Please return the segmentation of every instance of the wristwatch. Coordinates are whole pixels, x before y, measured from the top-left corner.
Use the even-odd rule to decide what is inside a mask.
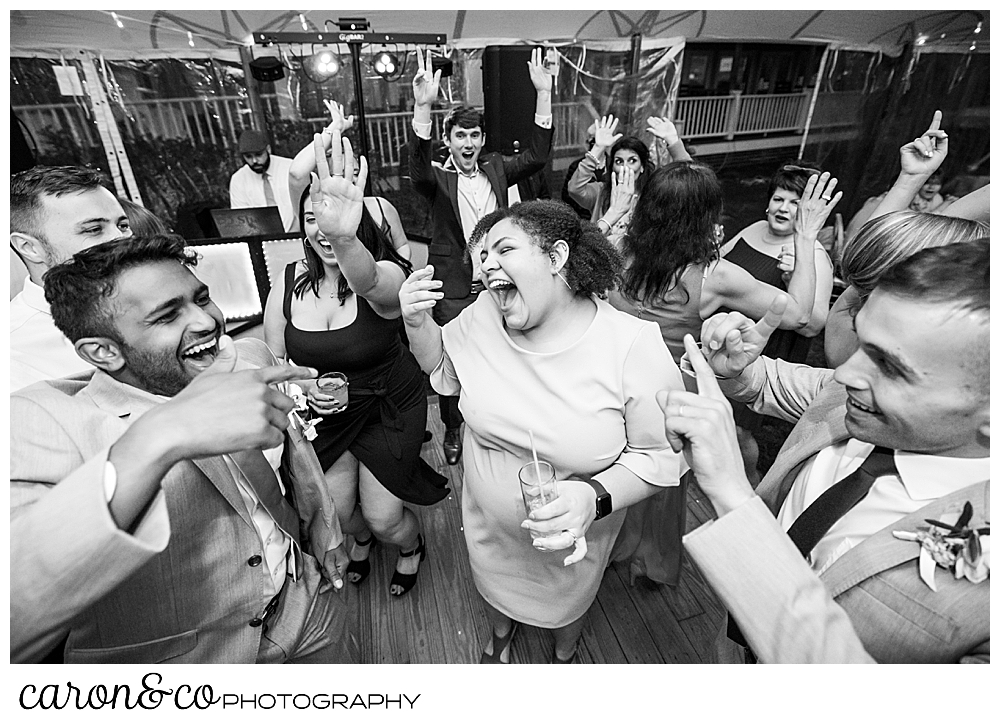
[[[594,490],[596,494],[596,514],[594,520],[599,520],[609,515],[613,510],[612,498],[601,483],[592,477],[580,474],[579,478],[591,486]]]

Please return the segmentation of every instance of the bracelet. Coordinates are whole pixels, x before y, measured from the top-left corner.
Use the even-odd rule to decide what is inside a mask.
[[[607,231],[603,233],[607,233],[611,231],[612,227],[604,218],[599,218],[596,223],[599,229],[600,229],[600,223],[604,223],[607,228]]]

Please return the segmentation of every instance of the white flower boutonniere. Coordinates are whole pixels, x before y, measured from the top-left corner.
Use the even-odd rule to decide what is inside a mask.
[[[290,422],[301,430],[303,435],[310,443],[318,436],[315,427],[319,419],[313,416],[309,406],[307,397],[299,385],[289,382],[286,388],[286,392],[294,401],[295,407],[289,414]]]
[[[928,526],[921,526],[915,531],[892,531],[897,539],[919,542],[921,546],[919,569],[921,578],[932,590],[937,591],[934,579],[936,567],[940,566],[951,571],[957,579],[965,578],[975,585],[989,578],[990,562],[990,526],[979,528],[968,527],[974,512],[971,503],[966,502],[960,515],[954,524],[948,524],[937,520],[927,519]]]

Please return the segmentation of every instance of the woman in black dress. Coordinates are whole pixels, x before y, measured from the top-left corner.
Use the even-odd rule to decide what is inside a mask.
[[[319,391],[314,381],[301,382],[313,410],[323,416],[313,443],[326,475],[344,533],[353,536],[347,580],[358,584],[370,573],[369,552],[375,538],[399,546],[400,552],[390,586],[391,595],[402,595],[412,588],[425,548],[417,517],[405,504],[429,505],[448,495],[446,480],[419,458],[426,421],[426,398],[423,377],[410,351],[401,343],[398,290],[412,267],[393,247],[382,225],[375,222],[363,199],[368,166],[362,157],[357,179],[353,178],[354,159],[349,141],[336,135],[329,144],[333,152],[328,162],[324,139],[318,133],[314,142],[319,177],[300,200],[299,216],[304,237],[305,259],[289,265],[272,290],[265,311],[265,339],[275,354],[324,372],[340,372],[348,377],[348,405],[340,408],[333,397]]]

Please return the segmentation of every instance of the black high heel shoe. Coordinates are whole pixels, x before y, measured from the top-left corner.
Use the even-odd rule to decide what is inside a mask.
[[[509,663],[510,659],[510,653],[508,650],[508,662],[501,661],[502,652],[510,647],[513,637],[518,627],[518,622],[511,620],[511,627],[505,636],[498,637],[494,631],[492,634],[492,653],[483,652],[480,660],[480,664],[502,664]]]
[[[370,534],[369,538],[365,541],[361,541],[355,538],[354,542],[356,546],[364,547],[369,546],[368,555],[365,559],[359,560],[350,560],[346,569],[347,577],[348,581],[355,585],[360,585],[369,576],[371,569],[370,559],[372,547],[374,547],[375,541],[374,536]]]
[[[411,590],[416,582],[419,570],[415,573],[407,574],[402,573],[397,570],[394,571],[390,581],[390,592],[395,596],[402,596]],[[420,558],[418,565],[426,558],[426,550],[422,534],[418,534],[418,544],[416,548],[409,552],[400,551],[399,556],[408,558],[418,554]],[[399,586],[402,590],[398,593],[392,593],[392,586]]]

